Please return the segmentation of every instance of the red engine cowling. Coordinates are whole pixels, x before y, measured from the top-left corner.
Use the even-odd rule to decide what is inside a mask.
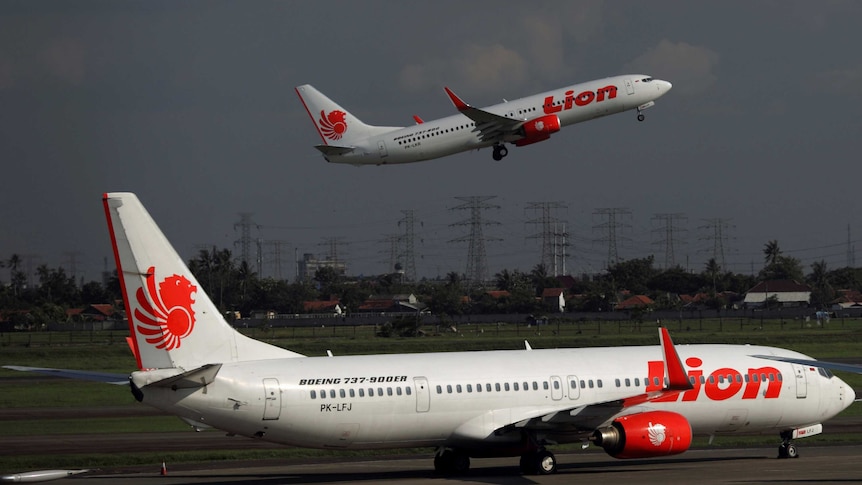
[[[596,430],[591,438],[595,444],[603,447],[608,454],[616,458],[642,458],[671,455],[684,452],[690,447],[692,439],[692,432],[689,422],[680,414],[664,411],[653,411],[624,416],[614,420],[611,426]]]
[[[522,130],[525,138],[513,142],[517,146],[524,146],[549,139],[551,134],[560,131],[561,127],[559,117],[553,114],[550,114],[529,120],[522,125]]]

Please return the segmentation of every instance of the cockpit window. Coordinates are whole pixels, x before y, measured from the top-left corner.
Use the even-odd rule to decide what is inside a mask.
[[[828,378],[826,379],[830,379],[834,376],[830,370],[823,368],[818,368],[818,373],[824,377]]]
[[[641,81],[645,83],[650,82],[654,79],[650,77],[647,78],[645,78],[641,80]]]

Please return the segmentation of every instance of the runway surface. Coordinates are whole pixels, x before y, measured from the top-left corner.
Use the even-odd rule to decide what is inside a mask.
[[[190,465],[173,467],[167,463],[167,475],[161,477],[158,464],[149,472],[115,470],[110,472],[97,471],[52,483],[116,485],[245,484],[265,485],[310,483],[319,484],[370,483],[403,484],[447,483],[540,484],[601,483],[605,482],[647,484],[689,483],[710,484],[857,483],[862,481],[862,446],[806,447],[800,446],[802,458],[780,460],[776,458],[777,450],[771,448],[695,450],[673,457],[643,460],[616,460],[601,453],[558,454],[559,473],[547,476],[523,476],[518,473],[517,459],[474,459],[470,472],[464,477],[448,478],[434,475],[431,456],[384,459],[322,461],[281,465],[263,464],[252,462],[200,466]]]

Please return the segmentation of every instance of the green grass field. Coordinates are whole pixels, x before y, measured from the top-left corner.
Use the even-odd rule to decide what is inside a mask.
[[[337,355],[380,353],[473,351],[524,348],[524,339],[534,348],[586,347],[634,345],[657,345],[656,323],[554,321],[538,328],[509,324],[461,324],[456,331],[436,333],[434,328],[423,328],[429,336],[414,338],[376,338],[374,327],[356,327],[250,329],[243,332],[253,337],[308,355],[324,355],[328,349]],[[75,409],[103,406],[143,406],[134,401],[127,387],[67,380],[46,380],[37,385],[25,384],[24,379],[34,375],[0,368],[0,408],[69,407],[69,418],[50,420],[25,420],[0,422],[6,436],[183,431],[190,428],[175,417],[145,416],[130,418],[75,418]],[[798,321],[750,321],[705,319],[666,323],[676,344],[719,343],[766,345],[792,349],[822,360],[841,359],[862,361],[862,320],[834,320],[823,329]],[[110,332],[45,332],[0,334],[0,365],[21,365],[127,373],[134,369],[134,360],[126,344],[124,331]],[[99,467],[158,462],[166,458],[164,454],[132,454],[6,457],[0,452],[0,471],[64,467]],[[237,459],[282,459],[330,455],[334,452],[286,448],[282,450],[239,451],[235,450],[173,453],[170,457],[171,462]],[[754,446],[775,444],[776,436],[717,437],[712,446]],[[835,443],[862,442],[862,436],[845,433],[831,433],[808,439],[805,443]],[[862,389],[862,375],[839,373],[854,389]],[[855,404],[844,415],[854,416],[862,414],[862,406]],[[706,446],[706,440],[697,438],[695,446]],[[406,450],[407,454],[428,450]]]

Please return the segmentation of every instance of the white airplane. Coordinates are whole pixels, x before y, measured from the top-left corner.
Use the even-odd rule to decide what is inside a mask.
[[[436,448],[435,470],[451,474],[467,471],[471,457],[520,456],[520,468],[525,474],[553,474],[558,462],[546,446],[569,442],[594,443],[616,458],[643,458],[677,454],[688,450],[693,436],[775,431],[782,437],[778,457],[798,457],[792,440],[821,433],[822,424],[855,401],[854,390],[806,355],[778,348],[742,345],[673,345],[667,329],[660,328],[660,346],[533,350],[527,343],[524,350],[411,354],[308,357],[245,336],[231,328],[134,194],[110,193],[102,197],[132,333],[129,342],[139,368],[128,377],[136,400],[176,415],[196,428],[211,427],[236,435],[295,446],[328,449]],[[93,380],[116,382],[116,375],[94,373]],[[17,368],[64,375],[64,370]],[[802,360],[805,364],[768,360],[763,358]],[[87,377],[78,371],[69,377]]]
[[[546,140],[565,126],[633,109],[637,111],[637,120],[644,121],[643,110],[653,106],[656,100],[671,89],[672,83],[640,74],[628,74],[586,82],[479,109],[464,102],[449,89],[444,89],[460,114],[426,122],[415,116],[416,125],[405,127],[371,126],[365,123],[307,83],[295,89],[324,144],[315,146],[329,162],[359,165],[375,165],[417,162],[446,156],[465,151],[493,146],[493,160],[500,160],[508,154],[505,143],[523,146]]]

